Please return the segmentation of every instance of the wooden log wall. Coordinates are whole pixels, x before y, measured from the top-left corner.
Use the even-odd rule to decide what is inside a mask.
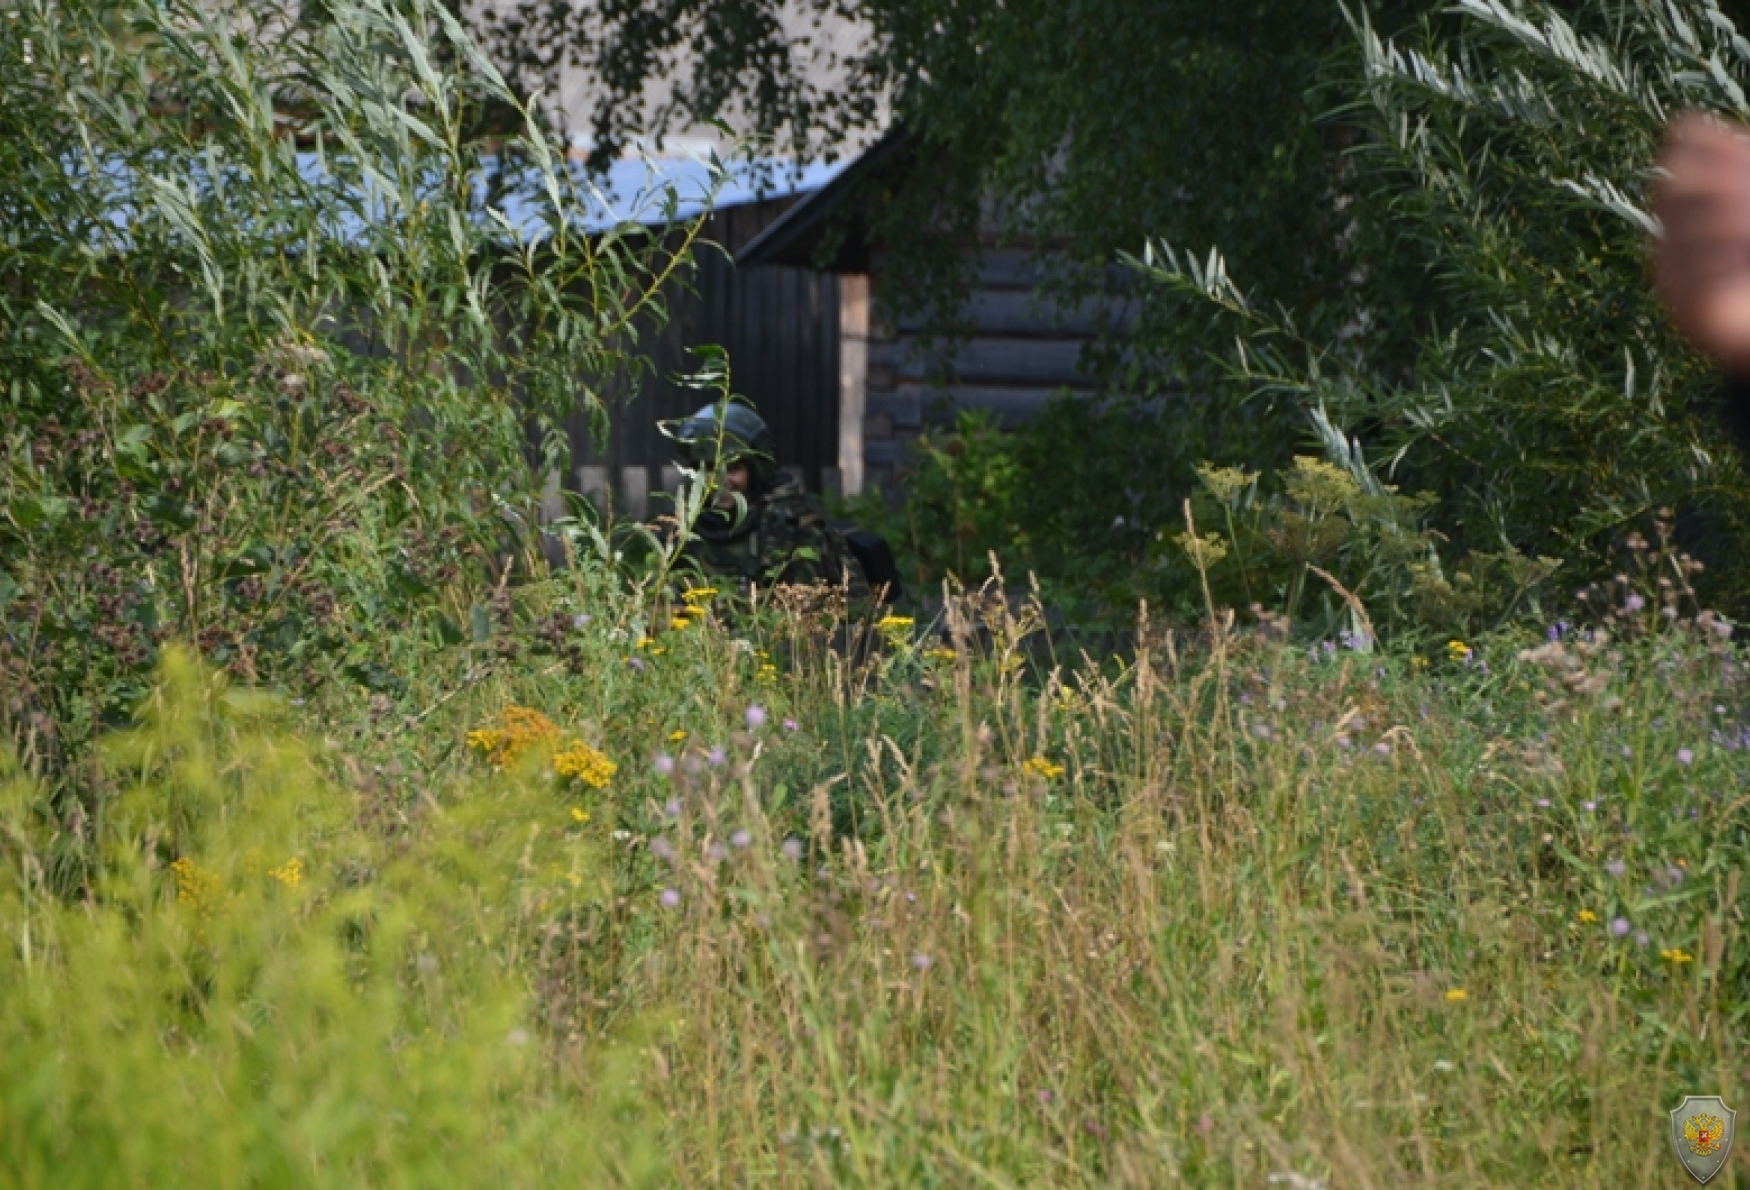
[[[1032,417],[1054,394],[1091,394],[1096,384],[1083,368],[1083,351],[1106,326],[1123,331],[1131,314],[1122,294],[1089,300],[1067,309],[1042,297],[1037,254],[1028,249],[987,245],[981,248],[973,286],[964,309],[973,334],[945,357],[925,351],[921,341],[922,326],[906,319],[871,325],[864,383],[863,451],[866,481],[891,497],[899,495],[900,475],[912,442],[926,426],[952,424],[960,410],[986,410],[1001,424],[1013,425]],[[879,306],[880,261],[870,283]]]

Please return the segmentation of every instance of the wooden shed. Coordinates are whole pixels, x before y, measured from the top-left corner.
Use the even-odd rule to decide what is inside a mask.
[[[569,426],[576,491],[635,519],[664,511],[652,493],[675,490],[679,477],[672,464],[675,450],[656,423],[691,414],[710,397],[677,381],[701,362],[688,349],[708,344],[722,346],[729,353],[734,391],[749,398],[775,431],[782,466],[799,474],[812,491],[839,488],[841,279],[834,274],[783,265],[752,270],[739,267],[734,259],[741,249],[804,197],[789,195],[719,207],[709,215],[702,239],[723,248],[698,247],[692,276],[667,288],[668,319],[640,349],[650,367],[607,402],[611,430],[605,442],[594,440],[587,415],[580,412]]]
[[[926,348],[926,328],[914,319],[881,317],[883,249],[872,229],[871,210],[896,172],[916,167],[916,148],[902,128],[892,131],[825,186],[796,200],[742,247],[737,259],[745,275],[810,271],[835,280],[838,317],[837,466],[843,490],[850,495],[871,484],[896,499],[908,447],[926,425],[951,422],[960,410],[985,410],[1007,425],[1032,417],[1054,394],[1091,394],[1095,387],[1085,349],[1101,335],[1126,327],[1131,312],[1121,292],[1066,308],[1042,293],[1043,269],[1052,246],[1019,247],[1001,240],[993,218],[981,218],[976,242],[964,245],[973,282],[962,313],[971,333],[945,354]]]

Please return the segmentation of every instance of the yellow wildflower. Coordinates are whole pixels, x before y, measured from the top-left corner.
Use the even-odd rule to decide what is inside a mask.
[[[1661,958],[1675,965],[1681,965],[1693,962],[1693,956],[1681,948],[1670,948],[1660,952]]]
[[[555,771],[559,776],[577,780],[595,789],[606,788],[617,770],[617,765],[601,752],[581,741],[573,740],[566,749],[554,755],[552,763]],[[586,822],[589,815],[574,809],[573,816],[580,822]]]
[[[693,621],[684,615],[676,615],[671,618],[670,625],[673,630],[680,630],[689,627]]]
[[[713,587],[700,587],[686,590],[682,594],[683,601],[691,605],[696,605],[707,602],[718,594],[718,589]]]
[[[1054,780],[1063,776],[1066,770],[1062,765],[1053,762],[1046,758],[1037,756],[1025,762],[1024,768],[1028,771],[1036,774],[1046,781]]]
[[[1444,1000],[1455,1003],[1468,1001],[1468,990],[1461,988],[1453,988],[1444,993]]]
[[[1447,646],[1448,655],[1451,660],[1461,662],[1468,660],[1472,654],[1472,648],[1460,640],[1450,640]]]
[[[591,817],[589,813],[579,808],[573,807],[571,810],[571,816],[576,823],[585,824],[589,822]]]
[[[688,737],[688,733],[684,730],[677,730],[670,732],[667,738],[669,742],[674,743],[684,742]]]
[[[907,632],[913,627],[915,622],[912,617],[887,615],[877,622],[876,627],[878,631],[888,635],[901,635]]]
[[[773,664],[768,662],[760,665],[757,677],[760,681],[769,682],[775,681],[777,677],[777,667]]]
[[[925,650],[923,656],[930,659],[947,662],[952,662],[958,656],[952,648],[938,647]]]
[[[1584,924],[1591,924],[1595,923],[1599,920],[1596,913],[1587,909],[1583,909],[1578,912],[1578,921]]]
[[[191,859],[183,857],[172,862],[170,866],[175,879],[177,891],[177,901],[205,914],[209,914],[221,894],[222,883],[218,874],[201,868]]]
[[[1427,658],[1418,656],[1412,658],[1411,663],[1413,669],[1425,669],[1429,664]]]
[[[639,639],[636,646],[639,649],[646,649],[650,648],[656,644],[655,638],[647,635]]]
[[[294,857],[289,859],[283,864],[268,871],[268,876],[288,888],[296,888],[301,884],[304,868],[301,859]]]
[[[536,748],[551,747],[558,743],[560,730],[549,718],[539,711],[515,705],[507,707],[500,715],[500,725],[469,732],[466,738],[467,746],[483,755],[491,764],[501,767],[512,763]]]

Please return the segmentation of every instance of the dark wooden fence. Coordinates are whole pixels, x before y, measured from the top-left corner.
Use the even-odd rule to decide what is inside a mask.
[[[673,446],[656,427],[657,421],[687,415],[710,398],[674,381],[699,365],[687,349],[713,343],[728,351],[734,391],[749,399],[775,432],[780,465],[797,470],[812,492],[836,483],[838,455],[840,296],[837,276],[784,266],[738,269],[723,252],[707,246],[696,251],[697,267],[684,284],[674,284],[667,294],[669,322],[653,332],[648,327],[637,349],[654,367],[609,403],[609,433],[605,442],[592,441],[588,417],[580,413],[569,425],[574,464],[567,486],[601,501],[611,497],[617,510],[635,517],[662,511],[660,502],[649,502],[647,493],[673,489]],[[788,197],[720,209],[710,217],[704,237],[733,254],[797,200]]]

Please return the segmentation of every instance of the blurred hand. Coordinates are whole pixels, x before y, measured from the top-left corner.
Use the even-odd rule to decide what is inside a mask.
[[[1663,235],[1654,248],[1655,285],[1680,331],[1731,375],[1750,378],[1750,128],[1709,115],[1689,114],[1672,123],[1659,162],[1662,173],[1653,190],[1653,209],[1663,225]]]

